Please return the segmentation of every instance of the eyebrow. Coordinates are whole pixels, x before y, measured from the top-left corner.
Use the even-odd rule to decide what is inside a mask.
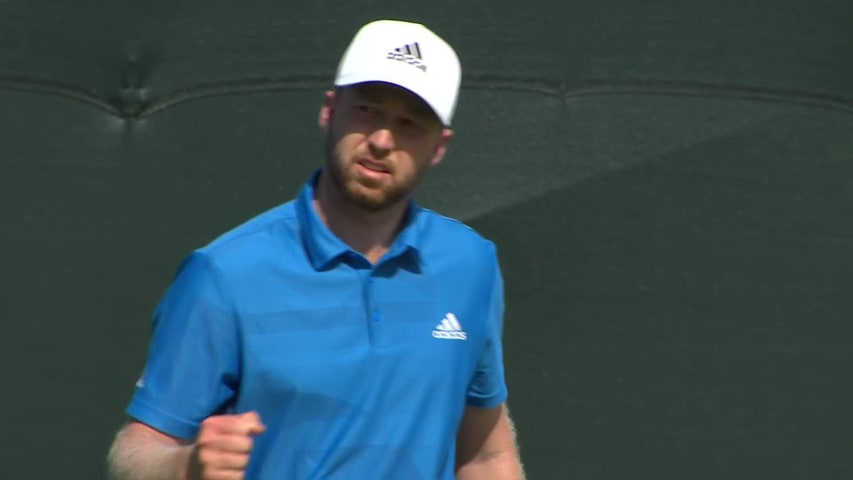
[[[398,93],[401,99],[403,97],[408,108],[414,116],[421,117],[425,120],[435,117],[433,110],[422,100],[411,94]],[[372,88],[369,86],[361,86],[354,89],[357,96],[365,100],[378,103],[382,103],[386,97],[379,92],[380,88]]]
[[[414,114],[420,117],[424,117],[424,119],[430,119],[437,116],[432,110],[424,101],[419,101],[413,108]]]

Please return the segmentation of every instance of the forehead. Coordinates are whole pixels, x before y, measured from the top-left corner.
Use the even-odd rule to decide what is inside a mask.
[[[416,95],[405,89],[391,84],[379,82],[366,83],[349,86],[344,88],[345,95],[349,95],[354,98],[380,104],[393,104],[398,105],[405,109],[409,114],[427,118],[437,117],[429,105]]]

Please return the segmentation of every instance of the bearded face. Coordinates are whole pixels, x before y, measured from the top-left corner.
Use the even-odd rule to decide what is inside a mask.
[[[450,136],[450,131],[442,128],[432,110],[416,96],[402,89],[385,84],[365,84],[340,89],[327,100],[328,116],[326,128],[326,155],[325,169],[338,190],[353,204],[369,212],[379,212],[407,199],[428,169],[440,161]]]
[[[376,155],[365,155],[361,152],[351,152],[339,138],[337,142],[331,130],[326,138],[326,158],[325,167],[336,187],[351,203],[369,212],[381,211],[407,198],[427,168],[417,168],[407,173],[399,167],[393,169],[388,158]],[[370,173],[364,171],[370,169]]]

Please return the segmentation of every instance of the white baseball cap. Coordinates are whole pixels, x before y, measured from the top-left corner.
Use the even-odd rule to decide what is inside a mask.
[[[457,102],[461,75],[461,66],[457,55],[449,44],[422,24],[393,20],[376,20],[364,26],[358,31],[341,59],[335,79],[335,86],[341,87],[367,82],[384,82],[396,85],[410,91],[425,101],[432,109],[445,126],[450,126]]]

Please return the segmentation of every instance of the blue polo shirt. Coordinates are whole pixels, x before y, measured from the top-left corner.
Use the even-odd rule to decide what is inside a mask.
[[[316,173],[295,199],[256,217],[187,256],[156,310],[147,364],[127,411],[131,417],[178,438],[194,439],[202,419],[215,414],[257,411],[268,429],[256,438],[246,477],[251,480],[342,479],[434,480],[454,478],[455,435],[466,404],[489,409],[500,405],[507,397],[502,362],[503,285],[494,245],[461,223],[411,203],[404,226],[387,255],[374,266],[340,240],[321,222],[312,205]]]

